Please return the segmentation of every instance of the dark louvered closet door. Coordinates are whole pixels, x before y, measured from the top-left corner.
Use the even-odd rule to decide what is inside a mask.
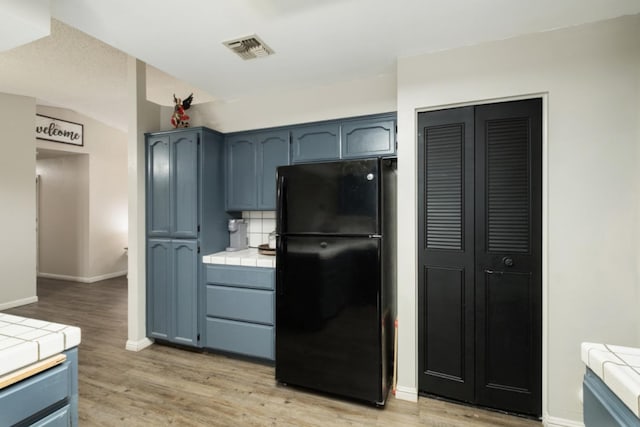
[[[419,184],[420,204],[419,220],[422,225],[420,234],[419,307],[419,382],[420,390],[455,399],[472,402],[474,398],[474,357],[473,350],[474,332],[474,212],[473,208],[474,112],[473,106],[426,113],[419,116],[420,139],[423,143],[419,145],[419,175],[423,178]]]
[[[422,113],[418,114],[419,166],[419,326],[419,391],[426,393],[516,413],[541,416],[541,101],[536,99]]]
[[[542,328],[541,277],[541,99],[478,106],[476,110],[476,319],[477,337],[476,341],[477,393],[479,404],[515,412],[536,415],[541,415],[541,332]]]

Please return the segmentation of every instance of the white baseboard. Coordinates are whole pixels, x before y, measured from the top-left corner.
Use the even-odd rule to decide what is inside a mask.
[[[546,427],[584,427],[584,423],[578,421],[549,416],[545,416],[543,419],[543,425]]]
[[[154,343],[153,342],[153,341],[148,338],[143,338],[143,339],[136,341],[131,340],[127,340],[126,345],[126,350],[131,351],[137,352],[142,350],[147,347]]]
[[[63,275],[47,273],[39,272],[38,277],[60,280],[70,281],[84,283],[93,283],[104,280],[122,276],[126,275],[128,271],[121,271],[119,272],[110,273],[98,276],[88,277],[83,277]]]
[[[404,400],[412,402],[418,402],[418,394],[416,388],[409,387],[397,386],[396,389],[395,396],[397,399]]]
[[[24,305],[38,302],[38,297],[36,296],[32,296],[34,297],[30,297],[12,301],[0,304],[0,311],[20,306]]]

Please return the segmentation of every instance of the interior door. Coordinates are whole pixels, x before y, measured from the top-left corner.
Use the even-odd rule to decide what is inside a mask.
[[[419,390],[423,392],[512,412],[541,416],[541,339],[542,321],[541,290],[541,183],[541,99],[535,99],[437,111],[419,114],[420,265],[419,280]]]
[[[542,296],[541,291],[541,253],[542,249],[541,208],[541,162],[542,158],[541,129],[542,108],[540,99],[478,106],[476,111],[476,331],[477,403],[514,412],[541,415]]]
[[[419,145],[420,206],[419,221],[422,225],[420,234],[419,307],[420,330],[419,339],[419,386],[421,391],[473,403],[475,393],[473,344],[474,334],[474,196],[473,188],[474,172],[474,107],[466,107],[433,112],[420,116],[419,127],[421,131],[420,138],[424,143]]]

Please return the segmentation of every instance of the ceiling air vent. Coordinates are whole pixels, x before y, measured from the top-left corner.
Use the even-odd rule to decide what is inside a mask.
[[[270,48],[255,35],[253,35],[229,41],[223,42],[223,44],[240,56],[242,59],[246,60],[268,56],[274,54],[273,50]]]

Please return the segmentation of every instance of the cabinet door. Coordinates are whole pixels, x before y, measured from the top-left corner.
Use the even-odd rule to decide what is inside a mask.
[[[171,136],[171,148],[172,200],[171,204],[172,212],[172,236],[183,238],[196,238],[198,230],[198,132],[186,132]]]
[[[172,255],[171,240],[167,239],[149,239],[147,246],[147,335],[154,338],[165,339],[169,339],[171,312],[170,302],[172,297],[171,293],[172,285]]]
[[[289,131],[277,131],[256,135],[258,150],[258,200],[257,209],[262,210],[276,210],[276,167],[289,164]]]
[[[185,241],[173,240],[172,244],[173,284],[170,302],[173,312],[172,321],[171,340],[179,344],[197,346],[198,325],[198,300],[197,296],[198,270],[197,241]]]
[[[149,236],[169,236],[171,232],[171,222],[170,209],[171,203],[170,190],[171,186],[170,171],[170,149],[169,138],[166,134],[162,136],[150,137],[147,144],[147,230]]]
[[[342,158],[358,158],[393,154],[395,151],[395,120],[391,119],[378,119],[367,119],[348,121],[343,122],[341,131],[342,147]]]
[[[325,124],[305,126],[294,128],[291,133],[292,141],[292,163],[299,163],[330,160],[337,160],[340,156],[340,136],[339,125],[337,122]]]
[[[226,173],[227,183],[227,211],[233,211],[252,210],[256,209],[257,205],[256,154],[256,143],[252,138],[244,135],[235,135],[228,138],[226,142],[227,158],[227,169]]]

